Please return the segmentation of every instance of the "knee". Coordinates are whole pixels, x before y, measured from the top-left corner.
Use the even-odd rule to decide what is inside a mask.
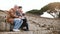
[[[13,20],[20,21],[21,21],[21,19],[15,19]]]
[[[20,23],[22,21],[20,20],[14,20],[15,23]]]

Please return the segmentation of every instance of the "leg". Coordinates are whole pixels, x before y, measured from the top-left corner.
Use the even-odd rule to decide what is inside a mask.
[[[18,18],[14,19],[14,28],[12,29],[17,29],[18,30],[21,26],[23,22],[21,19],[16,19]]]
[[[13,28],[13,24],[10,24],[10,31],[14,31],[12,30]]]
[[[26,25],[25,23],[26,29],[26,30],[30,30],[29,29],[27,21],[27,18],[25,18],[25,21]]]
[[[25,27],[27,28],[25,29],[22,30],[28,31],[29,30],[28,26],[27,19],[23,19],[23,23],[22,28]]]
[[[28,23],[26,23],[26,30],[29,30]]]

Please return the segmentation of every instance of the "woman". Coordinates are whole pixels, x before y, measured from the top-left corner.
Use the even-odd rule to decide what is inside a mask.
[[[18,8],[18,11],[16,12],[18,16],[19,16],[23,17],[21,18],[23,21],[23,23],[21,27],[20,28],[24,30],[27,31],[29,30],[28,26],[27,19],[25,16],[25,15],[22,10],[22,7],[20,5]],[[24,29],[22,28],[26,27],[26,29]]]

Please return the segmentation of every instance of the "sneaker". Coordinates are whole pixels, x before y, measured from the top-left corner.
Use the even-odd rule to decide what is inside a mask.
[[[25,31],[30,31],[27,29],[22,29]]]
[[[21,30],[15,29],[12,30],[15,32],[17,32]]]
[[[30,31],[28,30],[23,30],[26,31]]]

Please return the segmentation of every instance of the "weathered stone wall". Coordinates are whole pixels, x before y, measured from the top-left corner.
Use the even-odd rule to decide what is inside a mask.
[[[27,31],[14,32],[5,32],[10,30],[10,24],[5,22],[5,21],[4,17],[1,17],[0,20],[0,31],[6,31],[4,32],[0,32],[0,34],[52,34],[52,33],[56,34],[60,34],[59,31],[60,33],[60,19],[52,19],[46,18],[42,18],[36,15],[31,15],[27,14],[26,16],[28,20],[29,28],[30,31],[25,32]]]
[[[0,11],[0,31],[9,31],[10,29],[10,24],[6,22],[6,18],[7,14],[4,12]]]
[[[36,24],[40,26],[42,25],[49,26],[54,26],[56,29],[58,27],[60,29],[59,27],[60,23],[60,19],[56,19],[46,18],[39,17],[35,15],[32,16],[31,15],[27,16],[28,18],[28,20],[32,21]]]
[[[47,18],[43,18],[36,15],[27,14],[27,18],[30,22],[30,23],[35,24],[36,29],[35,27],[36,31],[38,30],[39,31],[43,30],[44,32],[44,30],[47,31],[49,30],[51,32],[54,32],[54,34],[57,32],[60,32],[60,19],[56,18],[55,19]],[[31,21],[32,21],[33,22],[31,22]],[[50,34],[51,34],[52,33],[50,33]]]

